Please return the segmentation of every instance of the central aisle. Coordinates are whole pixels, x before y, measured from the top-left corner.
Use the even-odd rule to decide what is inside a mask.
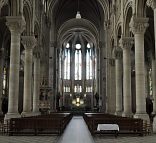
[[[59,143],[94,143],[93,137],[91,135],[83,118],[84,117],[78,116],[74,116],[68,125],[66,129],[60,138],[58,142]]]

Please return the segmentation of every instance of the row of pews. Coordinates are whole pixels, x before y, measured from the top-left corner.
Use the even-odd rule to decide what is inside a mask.
[[[50,113],[52,114],[45,115],[33,116],[29,117],[15,118],[10,119],[8,125],[7,134],[11,135],[9,136],[16,135],[37,135],[58,134],[58,135],[62,134],[67,125],[72,118],[72,114],[70,113]]]
[[[4,115],[1,114],[0,117],[0,133],[1,135],[4,131],[5,126],[4,123]]]
[[[119,134],[137,134],[141,136],[148,134],[151,132],[151,128],[150,123],[141,119],[132,118],[126,117],[124,117],[113,115],[101,113],[84,113],[83,117],[92,135],[105,133],[115,133],[115,137],[116,136]],[[98,131],[97,128],[99,124],[111,124],[118,125],[119,127],[119,131],[114,131],[108,130],[110,131],[104,130]]]

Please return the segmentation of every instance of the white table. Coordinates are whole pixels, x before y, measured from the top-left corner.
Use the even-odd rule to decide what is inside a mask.
[[[116,124],[98,124],[97,131],[103,131],[101,130],[105,131],[109,131],[107,130],[112,131],[119,131],[119,126]]]
[[[119,126],[116,124],[98,124],[97,128],[97,132],[98,131],[101,133],[107,133],[106,131],[108,131],[108,133],[113,133],[115,133],[115,137],[119,136],[118,135],[119,130]]]

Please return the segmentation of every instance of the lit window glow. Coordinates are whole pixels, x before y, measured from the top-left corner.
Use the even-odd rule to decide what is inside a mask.
[[[88,42],[87,47],[87,48],[91,48],[90,44]]]
[[[70,46],[69,42],[68,44],[67,42],[66,48],[69,48]]]
[[[79,49],[77,50],[81,49],[81,44],[76,44],[76,49]]]

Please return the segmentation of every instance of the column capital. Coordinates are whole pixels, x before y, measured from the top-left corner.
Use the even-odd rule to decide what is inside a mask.
[[[32,49],[36,46],[37,42],[35,37],[33,36],[22,36],[22,44],[23,44],[25,49]]]
[[[130,23],[129,26],[130,24],[130,29],[133,33],[134,34],[144,34],[146,30],[149,25],[148,23],[149,19],[150,18],[138,17],[134,17],[134,15],[131,19]]]
[[[11,32],[20,33],[18,34],[22,33],[25,28],[26,23],[24,17],[22,16],[7,16],[6,19],[6,24],[10,31]]]
[[[134,43],[134,38],[132,37],[121,37],[121,39],[119,41],[120,46],[123,50],[127,49],[131,49]]]
[[[121,48],[117,47],[115,47],[113,53],[115,59],[121,59],[122,57],[122,52]]]

